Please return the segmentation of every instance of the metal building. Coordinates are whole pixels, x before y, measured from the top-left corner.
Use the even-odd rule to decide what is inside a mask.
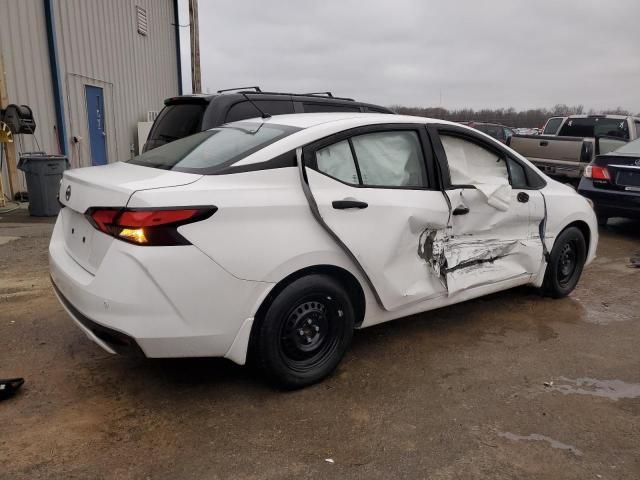
[[[130,158],[137,147],[137,122],[145,121],[163,107],[163,99],[180,94],[180,74],[177,0],[0,0],[0,51],[7,96],[4,100],[10,104],[26,104],[32,108],[37,125],[35,135],[18,136],[15,144],[17,151],[42,151],[67,154],[73,167],[96,165]],[[6,164],[3,170],[6,186]]]

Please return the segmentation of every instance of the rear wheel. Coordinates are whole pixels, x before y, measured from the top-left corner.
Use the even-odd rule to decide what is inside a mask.
[[[270,306],[257,326],[254,352],[258,365],[272,382],[286,388],[300,388],[317,382],[329,375],[340,362],[351,341],[354,325],[354,310],[349,298],[340,283],[327,275],[309,275],[295,281],[283,289]]]
[[[542,289],[543,294],[555,298],[561,298],[571,293],[577,284],[582,272],[586,258],[586,243],[582,233],[577,227],[569,227],[562,232],[557,238],[554,244],[546,271]]]

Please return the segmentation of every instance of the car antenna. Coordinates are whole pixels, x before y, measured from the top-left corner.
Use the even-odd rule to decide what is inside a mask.
[[[266,119],[271,117],[271,115],[265,112],[261,109],[258,106],[255,102],[250,99],[246,93],[247,92],[240,92],[246,100],[254,106],[257,111],[261,114],[261,118]]]

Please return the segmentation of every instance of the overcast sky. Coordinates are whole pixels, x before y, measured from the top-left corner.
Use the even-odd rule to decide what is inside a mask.
[[[199,0],[201,63],[203,89],[211,91],[235,86],[260,85],[265,90],[301,92],[330,90],[335,94],[384,105],[463,107],[516,107],[551,107],[558,103],[596,108],[621,107],[640,113],[640,0],[470,0],[466,1],[384,0],[297,0]]]

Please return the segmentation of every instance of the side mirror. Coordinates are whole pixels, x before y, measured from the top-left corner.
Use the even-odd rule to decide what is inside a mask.
[[[487,199],[487,203],[494,208],[500,211],[508,211],[511,202],[512,188],[510,184],[475,184],[476,189],[482,192]]]

